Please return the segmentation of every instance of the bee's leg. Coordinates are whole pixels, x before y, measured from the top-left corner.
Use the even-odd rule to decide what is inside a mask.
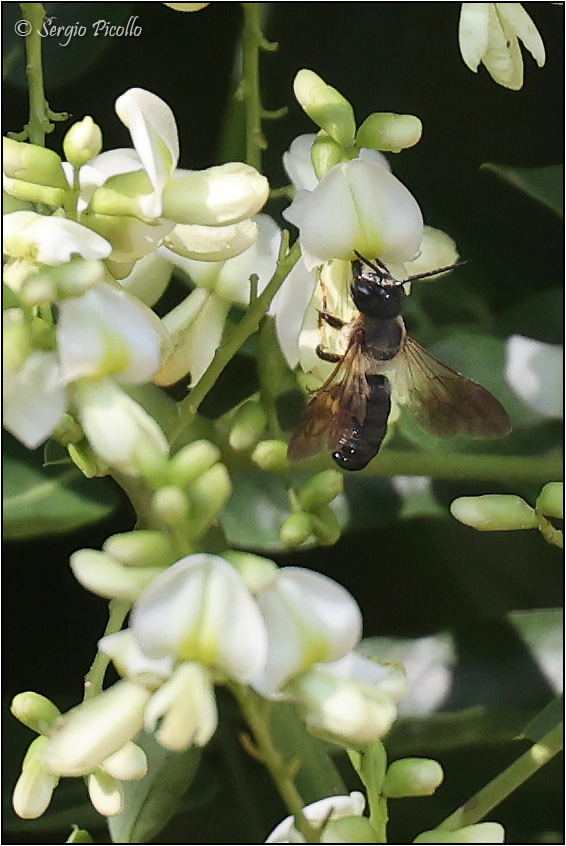
[[[335,353],[330,352],[326,350],[319,344],[316,349],[316,353],[319,358],[326,361],[333,363],[337,363],[342,360],[343,356]]]
[[[343,328],[346,323],[339,318],[324,311],[319,311],[319,318],[325,322],[333,328],[338,330]]]

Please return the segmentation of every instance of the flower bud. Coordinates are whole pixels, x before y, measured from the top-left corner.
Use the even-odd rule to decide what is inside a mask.
[[[166,567],[162,566],[125,567],[121,563],[104,552],[91,549],[81,549],[71,555],[70,560],[70,565],[74,575],[81,585],[91,592],[109,599],[116,598],[130,602],[134,602],[144,590]]]
[[[280,537],[281,541],[286,547],[291,548],[299,546],[307,540],[312,535],[312,527],[311,516],[304,512],[298,512],[289,516],[284,522],[280,531]]]
[[[276,563],[268,559],[251,553],[234,550],[230,550],[223,553],[221,556],[234,565],[241,575],[246,585],[251,592],[255,594],[261,590],[272,581],[274,575],[278,569]]]
[[[110,537],[103,543],[103,551],[127,567],[137,567],[160,566],[164,567],[174,562],[175,558],[169,538],[162,532],[150,530],[138,530],[117,534]]]
[[[433,759],[417,758],[406,758],[392,762],[387,770],[382,788],[382,795],[391,798],[432,795],[442,782],[444,775],[441,765]]]
[[[329,506],[323,505],[313,510],[310,515],[312,526],[312,531],[318,541],[323,545],[333,545],[339,540],[341,533],[341,527],[337,517]]]
[[[147,774],[148,769],[147,758],[144,751],[133,742],[128,741],[123,747],[103,761],[101,767],[108,773],[116,779],[125,781],[140,780]]]
[[[48,699],[40,694],[31,691],[27,691],[16,695],[12,701],[10,710],[14,717],[29,728],[40,734],[48,734],[52,726],[61,713],[57,707]]]
[[[311,155],[312,164],[316,174],[319,179],[323,178],[332,167],[344,160],[344,148],[322,131],[317,136],[312,146]]]
[[[251,456],[253,462],[263,470],[276,473],[283,473],[288,469],[289,465],[287,457],[287,443],[277,440],[264,440],[257,444]]]
[[[231,448],[237,451],[243,451],[251,449],[256,445],[267,425],[267,417],[263,408],[259,402],[255,400],[248,400],[241,405],[235,413],[229,435],[229,444]]]
[[[420,140],[422,132],[422,122],[415,116],[390,113],[374,113],[369,115],[359,128],[356,137],[356,144],[360,147],[364,147],[382,151],[399,152],[403,149],[413,146]]]
[[[349,147],[354,143],[355,129],[355,120],[352,106],[337,90],[327,84],[313,71],[306,69],[302,69],[296,75],[293,86],[294,92],[298,102],[309,117],[333,139],[343,147]]]
[[[226,467],[222,464],[218,463],[205,472],[193,483],[188,488],[188,494],[191,504],[191,511],[190,520],[187,528],[192,538],[198,537],[205,532],[226,504],[232,492],[232,484]]]
[[[368,818],[363,816],[355,816],[345,816],[336,820],[330,820],[324,827],[320,842],[330,844],[355,844],[360,843],[375,844],[377,835]]]
[[[329,503],[343,490],[344,482],[343,475],[337,470],[330,469],[317,474],[310,479],[306,483],[298,493],[298,502],[305,511],[310,511],[318,507]]]
[[[95,260],[84,260],[80,258],[74,258],[69,262],[51,267],[46,267],[28,278],[22,286],[22,296],[26,303],[31,304],[53,301],[80,295],[107,279],[107,274],[103,262]]]
[[[11,179],[5,176],[3,177],[3,188],[4,192],[16,200],[25,203],[39,203],[56,208],[63,206],[66,198],[66,193],[64,189],[50,187],[34,183]]]
[[[480,531],[505,531],[534,528],[538,527],[539,521],[533,509],[520,497],[515,495],[488,494],[483,496],[473,497],[462,497],[453,501],[450,507],[451,514],[459,521]]]
[[[221,454],[217,446],[209,441],[203,439],[195,441],[183,447],[171,458],[168,473],[171,483],[181,488],[187,487],[218,462]]]
[[[539,495],[536,502],[536,511],[548,517],[563,519],[563,499],[564,495],[562,482],[549,482],[544,486]]]
[[[102,146],[102,134],[100,128],[93,120],[90,116],[86,116],[83,120],[76,123],[69,129],[64,138],[63,143],[63,150],[67,160],[76,168],[80,168],[100,153]]]
[[[190,503],[185,493],[175,486],[169,485],[158,489],[154,494],[152,498],[151,507],[155,514],[167,524],[172,526],[180,524],[186,519],[190,509]]]
[[[9,138],[3,137],[3,171],[6,177],[26,183],[34,183],[38,185],[67,190],[69,186],[64,173],[60,157],[53,151],[47,148],[25,142],[20,142]]]
[[[138,734],[143,726],[143,713],[151,693],[142,686],[126,680],[121,680],[94,698],[85,701],[62,717],[60,726],[50,740],[43,755],[44,766],[53,774],[69,776],[81,776],[92,772],[107,758]]]
[[[123,789],[119,782],[110,775],[101,769],[97,769],[97,771],[89,776],[87,780],[88,793],[93,806],[101,815],[108,817],[116,816],[122,812],[124,808],[124,798]]]
[[[108,475],[109,471],[108,464],[95,454],[92,448],[84,438],[83,440],[77,443],[69,443],[67,446],[69,456],[73,462],[87,478],[102,477]]]
[[[41,760],[44,751],[49,741],[47,737],[38,737],[30,744],[22,765],[22,772],[16,784],[12,799],[13,807],[16,814],[23,819],[35,819],[42,815],[49,805],[53,791],[59,782],[59,777],[46,771]]]
[[[451,831],[436,829],[419,834],[412,843],[418,844],[422,843],[433,844],[451,844],[462,843],[481,844],[483,843],[494,844],[504,843],[505,832],[503,826],[497,823],[491,822],[484,822]]]

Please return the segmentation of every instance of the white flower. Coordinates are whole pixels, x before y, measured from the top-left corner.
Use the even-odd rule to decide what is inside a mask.
[[[163,684],[153,695],[145,711],[145,727],[147,731],[153,731],[158,742],[164,747],[172,751],[182,751],[193,745],[201,747],[207,744],[214,733],[218,719],[213,684],[207,671],[199,664],[192,662],[183,662],[175,670],[170,679]]]
[[[35,449],[53,432],[61,421],[68,402],[67,393],[61,378],[59,363],[55,354],[45,351],[35,351],[28,356],[22,365],[4,381],[3,402],[3,425],[9,431],[30,449]]]
[[[543,42],[533,22],[520,3],[473,3],[467,2],[462,4],[459,28],[459,41],[461,54],[465,64],[475,73],[481,61],[494,80],[501,85],[513,90],[519,90],[523,84],[523,61],[519,42],[519,38],[541,68],[545,62],[545,51]]]
[[[269,650],[265,670],[254,679],[253,686],[264,695],[274,695],[293,677],[305,671],[316,662],[333,661],[346,655],[358,641],[361,635],[362,622],[359,607],[351,595],[341,586],[322,574],[295,567],[286,567],[275,572],[270,580],[258,591],[257,600],[266,624],[269,641]]]
[[[303,810],[304,815],[309,822],[319,827],[326,821],[336,820],[345,817],[362,815],[365,807],[365,798],[359,791],[353,791],[347,796],[335,796],[323,799],[306,806]],[[301,843],[306,842],[294,826],[294,816],[289,816],[280,823],[271,833],[265,841],[267,843]],[[340,841],[326,839],[323,831],[321,842],[326,843],[335,843]]]
[[[131,629],[142,651],[150,657],[158,658],[170,655],[182,660],[199,662],[217,672],[245,683],[256,677],[264,668],[267,650],[267,635],[264,622],[258,607],[235,568],[218,556],[199,553],[183,558],[154,580],[134,606],[130,622]]]
[[[79,255],[85,259],[103,259],[110,255],[112,248],[108,241],[86,227],[71,220],[56,216],[45,216],[32,211],[17,211],[3,216],[3,252],[12,258],[24,259],[45,265],[56,265],[70,261],[73,255]]]
[[[548,344],[519,335],[513,335],[508,339],[506,347],[506,379],[515,394],[544,417],[562,419],[563,413],[563,346]]]

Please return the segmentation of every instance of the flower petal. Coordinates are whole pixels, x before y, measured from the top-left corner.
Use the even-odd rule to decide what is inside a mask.
[[[518,335],[513,335],[508,340],[506,350],[506,379],[515,394],[544,417],[562,419],[563,413],[563,348],[559,345],[548,344]]]
[[[509,25],[517,37],[522,41],[526,48],[531,54],[540,68],[545,64],[545,48],[541,37],[535,25],[521,3],[495,3],[498,13]]]
[[[459,44],[462,57],[465,63],[475,73],[487,50],[490,16],[489,7],[493,4],[482,2],[463,2],[461,8],[459,27]]]
[[[30,449],[34,449],[53,433],[62,418],[67,406],[67,394],[61,380],[59,366],[55,354],[42,351],[35,351],[27,358],[22,366],[10,381],[10,392],[4,396],[3,409],[3,420],[5,428]]]
[[[65,218],[41,215],[31,211],[18,211],[3,216],[3,252],[14,258],[22,258],[46,265],[55,265],[68,262],[75,253],[86,259],[107,258],[113,249],[108,241],[86,227]]]

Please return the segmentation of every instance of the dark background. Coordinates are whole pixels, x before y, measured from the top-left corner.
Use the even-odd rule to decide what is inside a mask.
[[[557,309],[553,320],[536,321],[536,299],[561,284],[562,224],[553,213],[478,167],[484,162],[535,167],[560,163],[563,156],[563,6],[525,3],[544,39],[548,60],[542,70],[525,54],[525,85],[520,93],[497,86],[482,68],[473,75],[460,60],[457,39],[459,3],[266,3],[265,34],[280,44],[276,53],[263,53],[261,66],[266,108],[290,107],[286,119],[264,124],[269,143],[264,166],[274,188],[286,183],[280,156],[298,133],[315,131],[292,97],[292,81],[299,68],[310,67],[351,100],[359,124],[372,110],[417,114],[425,126],[420,144],[392,159],[395,172],[419,200],[426,222],[451,233],[470,265],[463,269],[464,281],[512,331],[521,332],[528,321],[531,336],[553,343],[561,342],[562,312]],[[323,570],[350,589],[363,607],[366,635],[417,636],[450,629],[458,641],[462,668],[452,707],[480,704],[499,707],[543,708],[553,693],[503,617],[508,610],[557,606],[562,598],[562,578],[558,553],[533,532],[480,535],[452,521],[423,517],[349,535],[332,548],[278,556],[276,560]],[[131,86],[148,88],[172,107],[179,125],[182,167],[203,168],[223,160],[221,134],[226,121],[241,23],[240,4],[221,2],[194,14],[179,14],[158,3],[46,3],[46,10],[61,24],[85,23],[90,33],[62,48],[52,37],[44,39],[46,92],[52,110],[66,110],[77,120],[89,113],[103,129],[105,149],[130,145],[129,135],[114,113],[114,99]],[[81,698],[82,681],[105,623],[105,603],[76,585],[67,563],[70,552],[87,545],[98,549],[109,534],[130,528],[134,519],[126,502],[106,523],[63,538],[6,544],[4,552],[4,693],[6,704],[19,690],[36,689],[65,707]],[[211,749],[201,778],[199,795],[156,842],[238,842],[238,838],[261,839],[280,814],[260,769],[250,763],[250,779],[265,805],[265,818],[255,821],[256,829],[235,834],[233,821],[241,812],[223,784],[224,760],[216,747]],[[518,755],[518,746],[494,744],[488,747],[465,747],[439,755],[447,771],[447,785],[435,798],[392,806],[391,842],[403,843],[443,817]],[[560,842],[562,792],[559,763],[553,762],[491,815],[508,827],[508,843]],[[27,120],[26,90],[17,84],[22,42],[13,35],[13,23],[21,16],[18,4],[4,3],[4,59],[14,60],[4,90],[4,131],[19,131]],[[30,733],[8,716],[5,732],[5,793],[8,801]],[[8,810],[6,843],[58,843],[67,837],[68,820],[58,829],[16,822]],[[99,19],[125,24],[132,14],[143,31],[139,37],[93,38],[88,23]],[[446,505],[457,495],[498,490],[496,479],[490,487],[436,482],[436,494]],[[232,364],[227,380],[254,383],[247,359]],[[59,124],[47,143],[59,152],[67,124]],[[244,157],[236,130],[227,144],[232,158]],[[533,502],[540,484],[512,489]],[[72,819],[90,828],[99,843],[105,838],[83,814]],[[210,819],[207,795],[225,811]],[[517,317],[509,326],[513,306]]]

